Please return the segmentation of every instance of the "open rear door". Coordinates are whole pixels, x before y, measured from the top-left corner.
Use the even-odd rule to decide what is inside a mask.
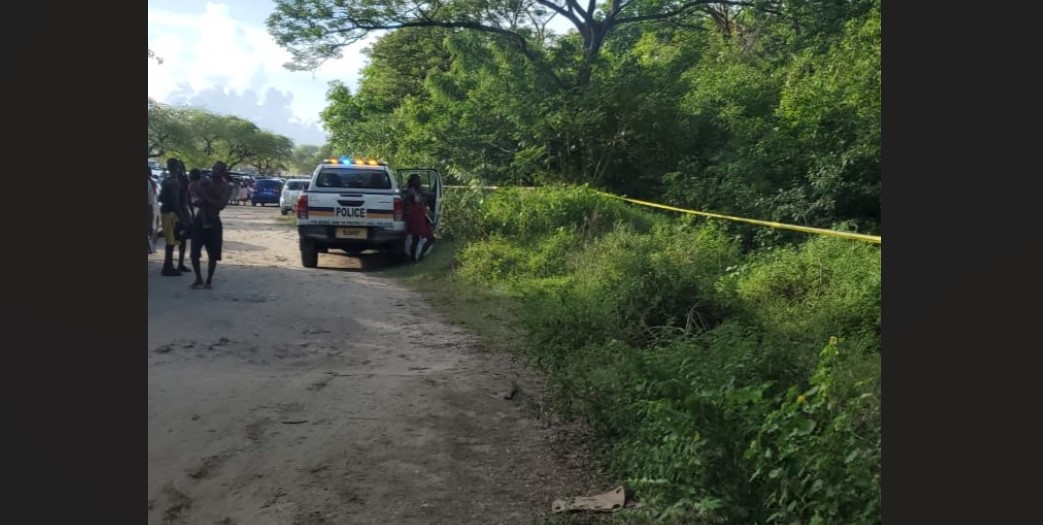
[[[438,233],[442,214],[443,200],[443,185],[441,177],[437,170],[430,168],[411,168],[395,170],[400,180],[400,187],[404,189],[411,175],[415,174],[419,176],[423,193],[428,196],[428,220],[431,222],[434,233]]]

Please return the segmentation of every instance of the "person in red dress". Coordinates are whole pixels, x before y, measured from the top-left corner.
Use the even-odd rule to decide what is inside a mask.
[[[418,174],[412,174],[409,178],[404,198],[405,204],[405,217],[407,234],[406,241],[407,255],[418,263],[430,250],[435,240],[432,228],[427,216],[427,203],[426,198],[421,188],[421,181]]]

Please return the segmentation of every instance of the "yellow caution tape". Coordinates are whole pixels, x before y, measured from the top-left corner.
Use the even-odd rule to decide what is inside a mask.
[[[882,245],[882,237],[878,236],[803,226],[731,216],[709,212],[684,209],[635,199],[620,196],[595,190],[598,194],[636,204],[673,211],[752,224],[774,228],[817,234],[863,241]]]
[[[753,224],[767,227],[829,236],[863,241],[875,244],[882,244],[882,237],[878,236],[818,228],[738,217],[709,212],[685,209],[646,201],[624,197],[605,192],[594,190],[598,194],[636,204],[656,208],[683,213]],[[446,188],[463,189],[482,189],[495,190],[501,188],[497,186],[481,186],[476,188],[469,186],[446,186]]]

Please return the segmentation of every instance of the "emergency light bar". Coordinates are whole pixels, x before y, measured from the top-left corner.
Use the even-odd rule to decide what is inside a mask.
[[[347,156],[343,156],[339,158],[331,158],[325,159],[324,163],[335,165],[356,165],[385,166],[386,162],[373,159],[352,158]]]

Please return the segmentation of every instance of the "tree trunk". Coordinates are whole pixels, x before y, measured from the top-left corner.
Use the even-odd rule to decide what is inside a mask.
[[[599,56],[601,47],[603,46],[606,34],[611,26],[604,23],[592,22],[590,29],[590,38],[584,38],[585,41],[583,58],[578,71],[576,79],[576,87],[584,87],[589,84],[592,77],[594,66]]]

